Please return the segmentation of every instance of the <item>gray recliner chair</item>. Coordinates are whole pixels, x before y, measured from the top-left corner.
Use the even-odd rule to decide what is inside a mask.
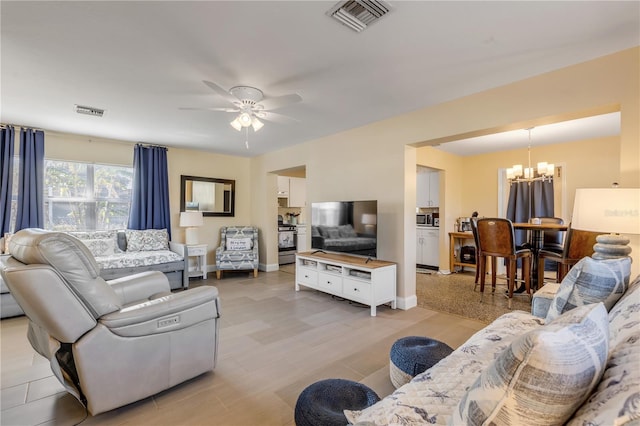
[[[11,292],[29,319],[28,339],[35,350],[50,361],[52,371],[66,389],[85,405],[93,415],[143,399],[213,369],[217,359],[219,304],[218,292],[215,287],[205,286],[171,294],[168,279],[160,272],[146,272],[106,282],[99,275],[99,268],[89,250],[77,239],[67,234],[27,228],[16,233],[10,243],[11,257],[5,260],[0,271]]]

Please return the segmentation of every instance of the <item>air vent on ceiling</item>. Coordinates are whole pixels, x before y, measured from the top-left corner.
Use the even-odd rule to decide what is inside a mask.
[[[105,111],[105,110],[97,108],[85,106],[77,105],[75,105],[75,111],[80,114],[84,114],[98,117],[102,117]]]
[[[389,12],[391,9],[389,5],[383,1],[379,0],[345,0],[338,3],[331,8],[326,14],[355,31],[360,32]]]

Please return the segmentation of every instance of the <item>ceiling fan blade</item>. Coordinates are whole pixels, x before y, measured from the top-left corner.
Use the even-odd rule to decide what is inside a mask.
[[[259,116],[260,119],[277,123],[285,124],[289,124],[298,123],[300,120],[285,115],[272,112],[262,111]]]
[[[302,97],[297,94],[290,94],[277,97],[267,98],[258,103],[263,106],[264,110],[272,110],[281,108],[288,105],[302,101]]]
[[[179,107],[179,110],[186,110],[207,111],[212,111],[233,112],[239,112],[240,110],[241,109],[235,108],[222,108],[212,107],[208,108],[188,107]]]
[[[222,88],[216,84],[212,82],[205,80],[203,80],[203,84],[204,83],[222,97],[228,101],[232,103],[238,102],[238,99]]]

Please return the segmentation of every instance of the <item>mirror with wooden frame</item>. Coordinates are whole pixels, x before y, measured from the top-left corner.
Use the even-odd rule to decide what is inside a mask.
[[[234,216],[235,200],[235,180],[212,178],[181,175],[181,182],[180,211],[201,211],[204,216]]]

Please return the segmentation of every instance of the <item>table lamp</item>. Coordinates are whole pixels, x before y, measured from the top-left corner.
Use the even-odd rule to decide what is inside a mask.
[[[377,223],[377,219],[375,214],[367,213],[366,213],[362,215],[362,223],[364,226],[366,235],[367,234],[375,234],[374,229],[374,227]]]
[[[203,225],[203,217],[202,212],[198,211],[186,211],[180,213],[180,227],[186,227],[185,234],[185,243],[188,245],[193,245],[198,244],[198,237],[196,228]]]
[[[573,213],[571,224],[572,228],[589,231],[609,233],[597,237],[592,258],[597,259],[604,259],[628,256],[632,250],[628,244],[631,240],[623,234],[640,234],[640,188],[589,188],[587,189],[576,189]]]

